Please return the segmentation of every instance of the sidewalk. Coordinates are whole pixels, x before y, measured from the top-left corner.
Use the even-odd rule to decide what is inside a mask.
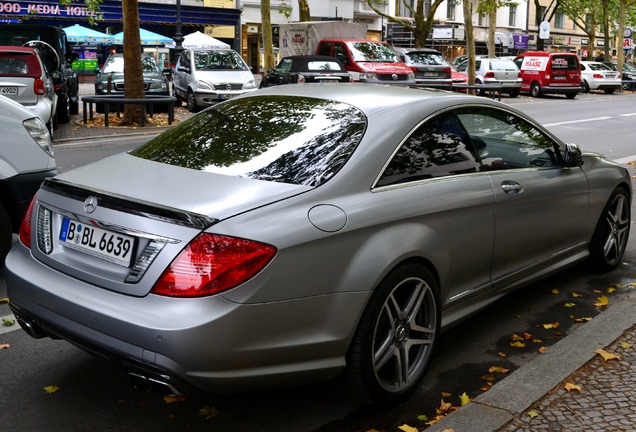
[[[559,432],[582,431],[624,432],[636,430],[636,294],[632,293],[576,330],[484,393],[426,430],[426,432],[483,432],[542,431]],[[594,352],[600,349],[619,355],[620,359],[605,360]],[[566,382],[581,387],[569,391],[565,388]]]

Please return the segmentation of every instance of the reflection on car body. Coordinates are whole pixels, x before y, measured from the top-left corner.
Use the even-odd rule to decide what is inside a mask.
[[[626,169],[594,153],[582,153],[576,145],[566,144],[528,117],[506,104],[466,95],[392,86],[356,85],[287,85],[270,87],[212,106],[133,150],[68,172],[46,182],[34,200],[20,232],[20,241],[7,257],[5,270],[12,311],[30,335],[64,337],[123,366],[135,384],[172,393],[197,388],[212,392],[252,391],[260,388],[338,379],[358,398],[380,402],[399,400],[420,384],[441,332],[512,290],[587,259],[604,271],[618,266],[624,253],[630,228],[631,179]],[[67,218],[97,234],[100,240],[85,248],[67,247],[63,229]],[[112,257],[120,241],[132,243],[131,261]]]

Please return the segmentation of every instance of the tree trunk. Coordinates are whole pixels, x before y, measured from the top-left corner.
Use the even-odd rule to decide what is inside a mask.
[[[496,6],[497,5],[493,4],[489,12],[489,24],[488,47],[488,57],[492,58],[496,57],[496,50],[495,37],[496,25],[497,11]]]
[[[273,46],[270,7],[270,0],[261,0],[261,15],[264,55],[264,65],[265,74],[270,69],[274,68]]]
[[[466,44],[466,53],[468,57],[468,74],[467,85],[475,85],[475,42],[472,18],[472,3],[467,0],[463,0],[463,11],[465,24]]]
[[[124,43],[123,47],[124,61],[125,91],[125,98],[130,99],[137,99],[144,98],[144,85],[141,58],[141,43],[139,30],[140,24],[137,0],[122,0],[122,10],[124,30]],[[132,125],[141,123],[141,106],[137,105],[125,105],[122,118],[121,125]]]
[[[299,21],[303,22],[311,20],[310,9],[308,2],[308,0],[298,0],[299,8]]]

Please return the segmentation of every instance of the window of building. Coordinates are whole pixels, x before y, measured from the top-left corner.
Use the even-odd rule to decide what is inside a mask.
[[[557,11],[555,15],[555,28],[559,28],[561,29],[565,28],[565,17],[563,13],[564,12],[559,12]]]
[[[447,3],[447,19],[450,20],[454,21],[455,19],[455,14],[456,4],[454,0],[448,0]]]
[[[509,6],[509,24],[507,24],[511,27],[515,27],[516,25],[516,15],[517,7],[516,5],[513,5]]]

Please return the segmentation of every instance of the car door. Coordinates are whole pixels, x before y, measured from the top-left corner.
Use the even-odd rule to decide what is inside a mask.
[[[183,98],[185,98],[187,94],[188,76],[188,71],[191,67],[190,57],[191,57],[190,51],[186,50],[181,55],[178,61],[177,61],[174,80],[175,90],[177,94]]]
[[[408,219],[413,241],[421,236],[427,238],[420,254],[432,260],[438,272],[442,289],[442,307],[449,308],[461,302],[479,301],[479,294],[492,288],[490,273],[494,239],[494,208],[495,200],[490,179],[487,173],[481,172],[476,152],[467,135],[452,112],[446,112],[424,122],[412,132],[393,156],[376,184],[380,199],[393,211],[396,218],[405,208],[410,214]]]
[[[579,168],[563,168],[561,160],[562,145],[538,127],[510,112],[496,108],[477,108],[460,111],[458,116],[477,149],[483,167],[492,179],[495,202],[495,236],[492,269],[492,279],[496,286],[507,286],[548,268],[556,262],[567,259],[586,250],[586,220],[588,208],[589,186],[583,170]]]

